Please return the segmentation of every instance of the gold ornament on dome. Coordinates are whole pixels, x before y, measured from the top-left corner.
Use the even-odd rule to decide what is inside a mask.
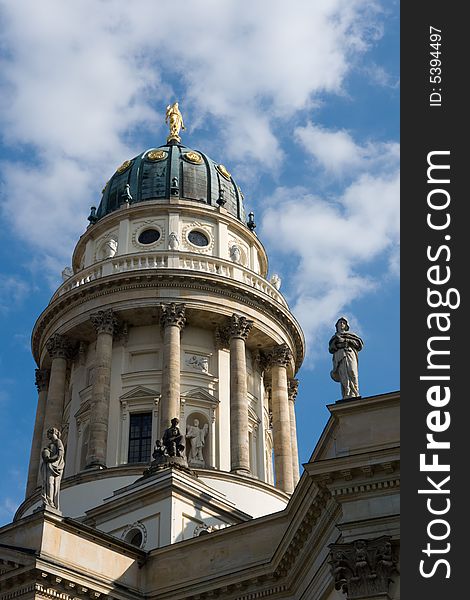
[[[202,164],[203,160],[202,156],[198,153],[194,151],[190,151],[188,152],[187,152],[183,155],[185,159],[192,163],[197,164]]]
[[[179,135],[180,130],[186,130],[183,122],[183,118],[178,106],[178,102],[176,102],[171,105],[168,105],[166,111],[165,122],[169,125],[170,134],[167,138],[167,143],[170,143],[172,141],[181,142],[181,139]]]
[[[123,162],[122,165],[117,168],[117,173],[122,173],[128,169],[131,166],[132,162],[131,160],[127,160]]]
[[[216,166],[216,167],[220,174],[222,174],[222,176],[228,180],[232,179],[231,178],[231,174],[223,164],[220,164]]]
[[[166,158],[167,154],[165,151],[161,150],[151,150],[146,156],[146,158],[152,161],[160,161]]]

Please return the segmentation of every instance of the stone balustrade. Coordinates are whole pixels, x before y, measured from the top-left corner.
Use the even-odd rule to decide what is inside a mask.
[[[158,269],[178,269],[209,273],[241,282],[263,293],[286,308],[287,303],[283,296],[269,281],[245,267],[230,261],[211,256],[188,252],[160,251],[129,254],[115,257],[102,261],[80,271],[65,281],[58,289],[52,297],[51,302],[68,292],[83,285],[101,278],[108,276],[131,271]]]

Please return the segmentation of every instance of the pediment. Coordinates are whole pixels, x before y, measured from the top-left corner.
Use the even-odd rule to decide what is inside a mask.
[[[9,576],[13,575],[17,572],[22,571],[27,566],[32,563],[35,555],[34,551],[29,549],[22,549],[14,547],[8,545],[0,544],[0,577],[5,575]]]
[[[181,394],[181,397],[186,400],[190,399],[192,400],[196,400],[213,403],[218,403],[219,401],[215,396],[210,394],[207,390],[201,387],[196,387]]]
[[[126,401],[135,399],[150,398],[155,398],[160,396],[160,392],[151,389],[143,386],[137,386],[120,397],[120,401]]]

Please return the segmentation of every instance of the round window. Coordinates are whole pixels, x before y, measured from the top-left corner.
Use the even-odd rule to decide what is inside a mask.
[[[200,231],[194,230],[188,233],[188,240],[193,244],[200,247],[208,246],[209,244],[209,240],[207,236],[203,233]]]
[[[142,532],[138,529],[134,528],[129,531],[128,532],[125,537],[125,541],[137,547],[141,547],[143,539],[143,537]]]
[[[159,240],[160,236],[160,232],[158,230],[154,229],[146,229],[139,234],[138,238],[138,242],[145,245],[151,244]]]

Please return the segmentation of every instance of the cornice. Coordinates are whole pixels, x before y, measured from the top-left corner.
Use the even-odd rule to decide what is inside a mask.
[[[297,321],[291,312],[262,292],[241,282],[235,281],[229,278],[191,271],[183,272],[179,269],[165,269],[165,271],[145,270],[132,271],[104,277],[87,283],[66,293],[55,300],[42,312],[35,324],[32,335],[32,351],[37,364],[40,359],[40,347],[44,344],[43,335],[47,328],[53,320],[62,314],[91,300],[108,297],[114,293],[138,289],[159,288],[187,288],[218,295],[223,298],[231,298],[237,302],[262,312],[266,312],[278,322],[288,333],[294,342],[296,358],[296,371],[300,368],[304,357],[305,345],[303,333]],[[191,302],[185,298],[186,307],[191,307]],[[113,303],[113,308],[118,310],[117,306]],[[157,307],[157,297],[154,303]]]

